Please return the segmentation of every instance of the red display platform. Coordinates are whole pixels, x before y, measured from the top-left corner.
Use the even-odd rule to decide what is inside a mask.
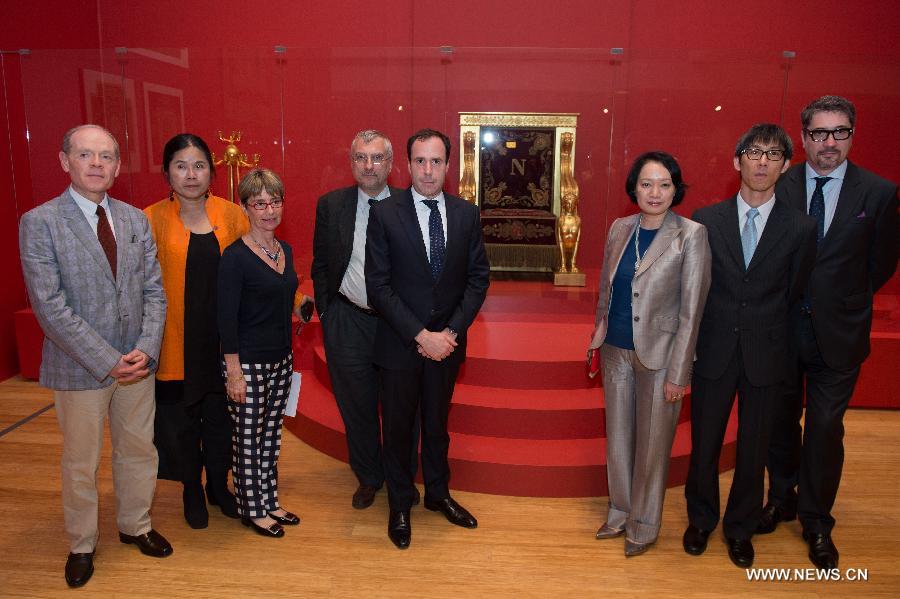
[[[508,495],[562,497],[606,495],[604,403],[599,381],[586,378],[583,357],[593,322],[596,297],[596,273],[590,273],[587,288],[556,288],[550,283],[527,281],[493,281],[485,305],[469,333],[468,358],[460,374],[449,417],[452,488],[464,490]],[[308,444],[336,458],[347,461],[343,426],[331,392],[318,321],[306,326],[295,344],[295,368],[304,373],[298,417],[286,419],[286,427]],[[876,296],[872,338],[872,355],[865,362],[851,407],[900,408],[900,375],[894,363],[900,346],[900,306],[896,295]],[[23,377],[38,378],[42,335],[32,311],[23,309],[14,316]],[[685,399],[673,447],[669,486],[685,483],[690,449],[689,413],[690,395]],[[719,468],[732,468],[734,461],[736,419],[732,413]]]
[[[593,290],[556,288],[544,282],[494,281],[481,313],[470,330],[467,359],[458,379],[449,416],[451,485],[454,489],[508,495],[556,497],[598,496],[607,495],[603,390],[598,379],[588,379],[583,358],[592,328],[596,294]],[[343,425],[331,392],[325,354],[316,328],[309,328],[300,343],[313,348],[308,363],[299,363],[304,375],[298,414],[285,425],[311,446],[341,460],[347,459]],[[672,452],[669,486],[685,483],[690,451],[689,397],[685,399]],[[736,414],[731,415],[720,468],[733,467],[736,432]]]

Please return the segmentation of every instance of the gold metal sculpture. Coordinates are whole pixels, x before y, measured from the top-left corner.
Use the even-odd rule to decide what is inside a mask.
[[[228,172],[228,200],[235,203],[235,189],[240,180],[241,176],[240,171],[241,167],[248,168],[255,168],[259,166],[260,158],[260,154],[254,154],[251,162],[248,162],[246,153],[241,153],[236,144],[241,141],[242,131],[232,131],[229,137],[224,137],[222,131],[218,131],[218,136],[219,140],[227,145],[222,159],[218,160],[213,152],[213,161],[216,166],[226,165]]]
[[[579,198],[579,190],[577,182],[574,177],[573,164],[574,160],[573,151],[574,137],[572,133],[562,133],[560,140],[560,177],[561,211],[557,221],[557,237],[560,253],[560,267],[554,275],[554,284],[561,286],[585,286],[585,274],[580,272],[576,264],[577,253],[581,230],[581,220],[577,210]]]
[[[476,200],[475,156],[475,132],[471,131],[466,131],[463,135],[463,170],[459,185],[459,196],[469,202],[475,204]]]

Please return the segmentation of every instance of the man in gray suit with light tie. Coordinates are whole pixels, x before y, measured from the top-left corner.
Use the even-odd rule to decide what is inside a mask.
[[[113,476],[117,501],[117,520],[120,542],[134,544],[145,554],[164,558],[172,553],[171,545],[151,527],[149,512],[155,489],[158,458],[153,442],[154,402],[154,375],[163,331],[165,300],[155,245],[144,213],[107,195],[120,169],[119,145],[110,133],[97,125],[83,125],[66,132],[59,156],[62,168],[70,176],[71,184],[61,195],[22,215],[19,234],[22,265],[31,304],[45,335],[40,375],[40,384],[54,390],[55,408],[63,435],[62,488],[65,527],[71,546],[65,570],[66,582],[73,587],[85,585],[93,573],[93,557],[98,537],[98,497],[96,475],[101,455],[105,418],[108,413],[113,450]]]

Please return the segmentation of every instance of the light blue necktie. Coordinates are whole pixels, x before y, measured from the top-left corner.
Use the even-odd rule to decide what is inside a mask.
[[[751,261],[757,245],[758,237],[755,223],[755,219],[759,214],[758,208],[750,208],[747,213],[747,219],[741,235],[741,239],[745,264],[745,267],[748,267]]]

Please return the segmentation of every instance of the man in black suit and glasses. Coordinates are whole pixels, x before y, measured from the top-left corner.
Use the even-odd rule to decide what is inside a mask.
[[[824,96],[810,103],[801,113],[802,131],[806,162],[791,168],[778,184],[777,194],[795,209],[811,215],[817,222],[818,249],[815,264],[802,301],[792,314],[792,340],[795,347],[790,378],[776,416],[768,458],[770,489],[757,533],[771,533],[780,521],[790,520],[799,515],[810,559],[819,569],[837,568],[839,554],[830,536],[836,521],[831,514],[839,486],[843,462],[843,416],[850,402],[863,360],[868,356],[874,293],[888,281],[897,267],[898,245],[897,185],[855,165],[847,159],[855,131],[856,111],[850,100],[836,96]],[[803,411],[804,386],[806,403],[805,425],[801,435],[800,418]]]
[[[683,536],[684,551],[697,556],[705,551],[708,537],[718,523],[720,511],[718,462],[728,421],[736,392],[738,397],[738,425],[736,467],[722,522],[730,559],[739,567],[750,568],[755,556],[751,540],[759,521],[764,491],[765,463],[774,407],[787,371],[790,306],[797,302],[808,279],[815,255],[815,222],[810,218],[789,207],[775,192],[776,181],[787,169],[792,153],[792,142],[782,128],[773,124],[757,124],[741,137],[735,149],[734,166],[740,172],[741,186],[735,197],[697,210],[692,217],[707,228],[712,257],[712,281],[699,330],[692,383],[691,418],[692,449],[685,493],[690,524]]]
[[[352,506],[359,510],[371,506],[384,481],[381,438],[381,424],[378,409],[378,372],[373,360],[377,313],[369,306],[364,273],[366,232],[371,206],[402,190],[387,186],[387,179],[391,171],[393,154],[390,139],[380,131],[369,129],[356,134],[350,146],[350,166],[357,185],[332,191],[318,199],[311,273],[314,285],[315,301],[321,321],[328,368],[333,391],[345,428],[350,467],[360,483],[352,498]],[[411,450],[411,468],[416,471],[418,431],[416,429]]]
[[[414,499],[413,473],[409,467],[409,456],[417,410],[421,409],[422,465],[425,488],[424,507],[441,512],[452,524],[475,529],[477,520],[450,497],[447,419],[457,373],[465,355],[466,335],[485,298],[489,283],[489,266],[484,247],[478,207],[442,191],[448,167],[451,144],[446,134],[424,128],[408,138],[407,149],[412,187],[376,205],[370,214],[367,236],[365,273],[370,304],[380,313],[375,342],[375,360],[382,374],[384,455],[390,510],[387,535],[398,548],[407,549],[411,540],[410,510]]]

